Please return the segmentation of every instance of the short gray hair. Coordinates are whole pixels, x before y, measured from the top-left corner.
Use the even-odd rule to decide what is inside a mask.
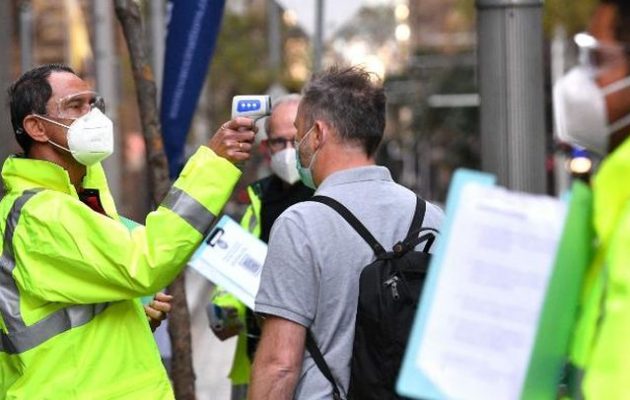
[[[271,112],[276,111],[277,107],[283,104],[299,103],[302,99],[302,95],[297,93],[292,93],[281,96],[272,103],[272,108]],[[270,129],[270,125],[271,115],[269,115],[264,122],[264,127],[267,138],[268,138]]]
[[[368,156],[373,156],[376,152],[384,134],[386,98],[383,87],[379,80],[375,79],[376,75],[359,66],[343,67],[335,66],[321,73],[314,75],[304,88],[301,106],[303,114],[311,119],[310,124],[319,119],[324,120],[333,126],[342,140],[359,144]]]

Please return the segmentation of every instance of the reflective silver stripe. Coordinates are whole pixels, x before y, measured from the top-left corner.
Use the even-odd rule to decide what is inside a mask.
[[[69,330],[86,324],[107,307],[110,303],[101,303],[103,304],[82,305],[72,306],[61,309],[51,314],[42,320],[28,327],[23,326],[21,330],[15,330],[11,329],[8,334],[1,332],[2,337],[0,341],[0,351],[12,354],[17,354],[31,349],[59,334]]]
[[[252,208],[252,213],[250,216],[248,226],[248,231],[252,233],[258,224],[258,220],[254,210]]]
[[[216,217],[210,212],[199,202],[180,189],[172,187],[161,205],[177,214],[203,235],[207,232]]]
[[[7,217],[3,240],[3,251],[0,257],[0,311],[7,329],[10,330],[9,326],[16,327],[18,331],[24,324],[22,320],[19,305],[19,293],[15,282],[13,278],[13,272],[15,265],[13,242],[14,232],[20,216],[22,208],[26,202],[35,195],[38,191],[30,190],[24,192],[21,196],[16,199]]]
[[[0,261],[0,310],[8,332],[0,332],[0,352],[12,354],[17,354],[33,348],[55,336],[76,327],[81,326],[89,322],[107,307],[109,303],[72,306],[60,309],[34,324],[27,327],[21,316],[19,291],[12,274],[15,267],[15,262],[13,244],[13,236],[24,204],[40,190],[25,191],[14,203],[8,215],[4,234],[3,251]]]

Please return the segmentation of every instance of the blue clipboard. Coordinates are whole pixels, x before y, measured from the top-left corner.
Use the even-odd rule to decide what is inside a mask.
[[[455,219],[448,217],[454,215],[460,200],[460,196],[463,186],[472,182],[486,186],[493,186],[496,182],[496,177],[490,174],[464,169],[458,169],[454,175],[446,204],[446,217],[442,229],[441,239],[437,244],[436,251],[432,260],[422,295],[419,309],[411,331],[408,347],[404,357],[396,389],[399,394],[407,397],[429,399],[442,399],[446,398],[417,365],[415,359],[419,349],[431,304],[435,294],[436,284],[440,275],[440,268],[445,255],[445,248]]]
[[[515,398],[533,400],[554,398],[557,393],[560,373],[565,361],[579,300],[584,274],[592,258],[593,233],[591,223],[592,196],[587,188],[574,184],[570,198],[561,205],[557,201],[535,200],[534,204],[542,207],[531,214],[533,224],[544,222],[548,234],[556,240],[555,254],[547,254],[549,262],[547,277],[537,276],[541,285],[537,289],[542,296],[534,327],[526,335],[531,335],[525,370],[519,370],[518,392],[514,394]],[[457,388],[458,383],[443,380],[439,388],[419,365],[418,353],[430,350],[424,344],[432,309],[437,305],[437,284],[452,271],[444,268],[447,249],[451,238],[457,237],[453,231],[458,212],[477,200],[462,198],[470,184],[487,188],[495,185],[495,179],[493,175],[467,170],[458,170],[454,176],[446,205],[446,218],[443,225],[442,234],[432,261],[397,383],[397,391],[403,396],[426,399],[445,399],[449,397],[444,392]],[[434,373],[440,368],[435,364],[431,364]],[[531,200],[525,199],[525,210]],[[523,223],[529,224],[529,216]],[[468,200],[473,202],[465,205]]]

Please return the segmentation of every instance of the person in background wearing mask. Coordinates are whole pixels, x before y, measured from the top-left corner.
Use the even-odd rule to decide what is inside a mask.
[[[573,399],[627,399],[629,395],[628,379],[630,368],[630,354],[627,348],[630,335],[630,186],[628,182],[630,175],[630,143],[627,139],[630,133],[630,2],[623,0],[602,0],[592,15],[588,32],[577,36],[576,41],[581,48],[581,65],[568,72],[554,87],[554,112],[560,139],[586,148],[604,157],[599,169],[592,181],[593,199],[593,224],[597,237],[594,261],[586,275],[581,298],[582,302],[569,356],[569,393]]]
[[[338,213],[324,204],[306,201],[292,206],[278,217],[270,235],[269,246],[255,303],[255,312],[264,315],[261,338],[253,366],[249,398],[254,400],[323,399],[332,399],[333,387],[305,351],[306,333],[309,329],[343,394],[347,393],[350,377],[350,368],[359,286],[359,278],[362,268],[374,260],[374,251]],[[387,168],[375,166],[375,154],[384,134],[386,101],[383,87],[372,74],[358,67],[335,67],[312,77],[304,89],[295,120],[297,165],[302,183],[312,188],[317,187],[316,194],[329,196],[346,206],[365,226],[384,248],[390,248],[408,232],[417,202],[417,195],[393,181]],[[444,213],[436,206],[427,202],[423,227],[439,228]]]
[[[100,162],[113,152],[113,124],[102,112],[103,102],[68,66],[53,64],[40,66],[26,72],[9,87],[9,97],[12,126],[24,154],[8,157],[1,172],[7,195],[0,201],[0,235],[2,254],[0,261],[0,397],[15,399],[57,398],[122,399],[173,399],[173,393],[141,304],[137,298],[152,294],[169,284],[181,270],[228,199],[241,173],[233,164],[248,159],[254,134],[252,119],[240,118],[225,123],[206,146],[201,146],[188,162],[161,205],[146,217],[146,225],[128,229],[118,215]]]
[[[291,205],[309,199],[313,194],[313,189],[307,187],[300,181],[296,163],[296,153],[294,143],[296,132],[294,123],[301,95],[291,94],[280,98],[274,103],[271,115],[265,120],[267,138],[261,142],[263,151],[268,152],[270,159],[271,175],[251,184],[248,188],[250,204],[241,220],[241,225],[267,244],[272,226],[278,216]],[[217,287],[212,296],[212,300],[208,307],[208,313],[220,313],[228,319],[218,326],[211,323],[211,327],[218,338],[224,340],[238,334],[237,346],[230,376],[232,383],[232,400],[246,400],[251,365],[260,330],[252,311],[230,294]],[[216,306],[222,309],[217,311]],[[215,318],[210,316],[211,321]]]

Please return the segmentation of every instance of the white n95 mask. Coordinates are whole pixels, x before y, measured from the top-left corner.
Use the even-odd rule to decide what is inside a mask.
[[[281,179],[291,185],[295,183],[300,179],[298,171],[296,167],[296,149],[288,147],[271,155],[271,162],[270,166],[272,171]]]
[[[609,135],[630,124],[630,113],[609,126],[606,108],[605,96],[630,86],[630,76],[602,88],[597,85],[593,77],[593,73],[587,67],[579,66],[573,68],[555,83],[553,90],[553,106],[554,118],[558,138],[565,142],[578,145],[601,155],[606,155],[608,146]]]
[[[43,119],[54,124],[67,128],[68,149],[62,146],[49,140],[50,143],[57,147],[67,151],[80,163],[87,166],[92,165],[103,160],[112,154],[114,149],[113,124],[111,120],[97,108],[93,108],[88,113],[78,118],[69,126],[47,118],[43,116],[37,116]]]

